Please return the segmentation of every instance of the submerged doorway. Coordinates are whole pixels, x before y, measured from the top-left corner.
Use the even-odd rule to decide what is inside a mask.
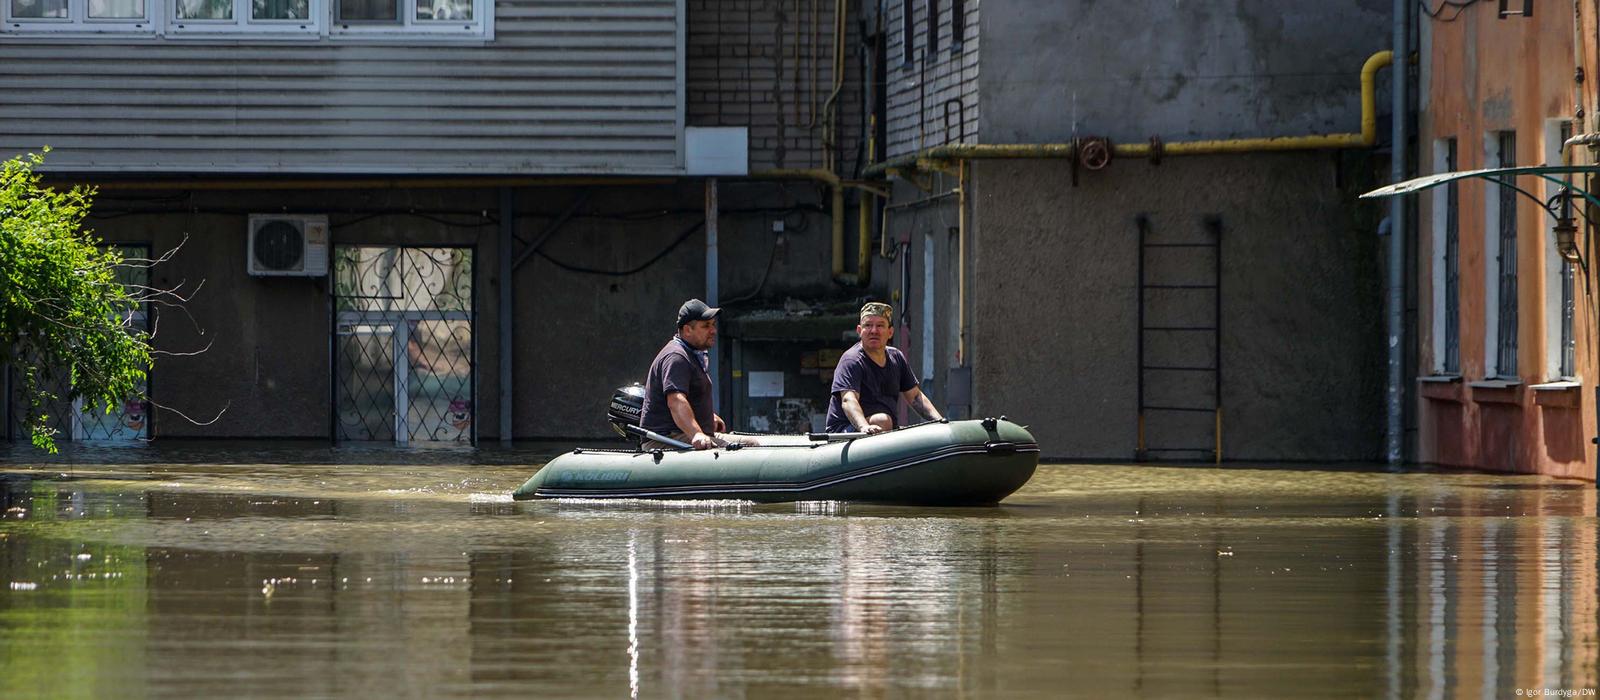
[[[465,247],[337,246],[334,252],[334,428],[336,441],[388,442],[398,445],[421,443],[475,443],[475,375],[473,250]]]

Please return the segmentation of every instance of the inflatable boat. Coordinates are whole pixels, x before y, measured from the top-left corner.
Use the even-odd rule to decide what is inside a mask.
[[[1004,418],[931,422],[875,434],[760,436],[761,446],[736,446],[705,450],[577,449],[552,459],[512,494],[517,501],[541,498],[628,499],[738,499],[760,502],[827,500],[908,505],[980,505],[996,503],[1025,485],[1037,467],[1039,447],[1026,428]]]

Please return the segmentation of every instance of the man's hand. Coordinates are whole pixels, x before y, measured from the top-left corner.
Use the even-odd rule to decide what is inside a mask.
[[[715,447],[715,443],[711,437],[703,432],[696,432],[691,439],[691,446],[697,450],[703,450]]]
[[[713,414],[713,432],[718,433],[723,433],[727,432],[726,422],[719,415]]]
[[[869,423],[859,431],[869,435],[884,432],[884,428],[875,424]]]

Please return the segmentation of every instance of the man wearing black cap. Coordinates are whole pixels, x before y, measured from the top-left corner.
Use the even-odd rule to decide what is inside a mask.
[[[658,353],[648,371],[641,415],[641,428],[690,444],[697,450],[726,446],[731,436],[718,435],[726,431],[725,422],[713,412],[713,386],[708,366],[708,352],[715,342],[717,334],[716,317],[721,310],[698,299],[691,299],[680,307],[677,317],[677,333]],[[667,448],[664,444],[646,439],[644,449]]]

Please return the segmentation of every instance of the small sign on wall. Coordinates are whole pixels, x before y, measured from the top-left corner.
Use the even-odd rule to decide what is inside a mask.
[[[784,397],[784,373],[780,371],[753,371],[748,373],[748,396],[753,397]]]

